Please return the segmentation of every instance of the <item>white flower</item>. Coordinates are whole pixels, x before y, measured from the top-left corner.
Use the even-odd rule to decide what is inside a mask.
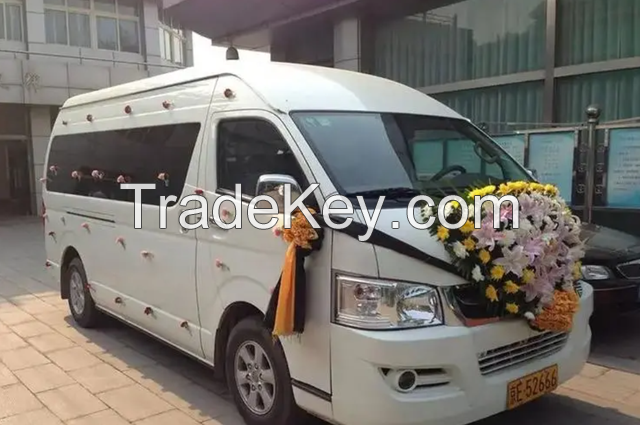
[[[453,204],[454,203],[450,202],[445,205],[444,212],[445,217],[447,217],[453,212],[454,208]]]
[[[421,213],[422,217],[426,219],[432,216],[433,216],[434,212],[433,211],[433,207],[429,206],[430,205],[426,205],[422,208]]]
[[[527,312],[525,313],[524,314],[524,318],[526,318],[528,320],[534,320],[535,318],[534,314],[531,312]]]
[[[516,239],[516,234],[514,231],[510,230],[505,230],[502,234],[502,238],[498,242],[499,245],[503,247],[508,247],[515,243]]]
[[[466,249],[462,243],[458,241],[457,241],[452,244],[452,248],[456,256],[462,259],[466,258],[468,255],[468,253]]]
[[[479,282],[485,279],[484,275],[483,275],[481,270],[479,266],[477,264],[472,271],[472,278],[477,282]]]

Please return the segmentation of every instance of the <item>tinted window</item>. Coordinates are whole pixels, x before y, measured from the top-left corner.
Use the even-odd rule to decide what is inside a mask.
[[[241,184],[243,194],[255,197],[255,189],[259,177],[264,174],[285,174],[294,177],[304,190],[308,185],[307,181],[294,155],[278,130],[269,122],[258,119],[242,119],[222,121],[218,127],[218,188],[234,191],[237,183]]]
[[[65,193],[83,196],[92,196],[130,202],[134,202],[134,190],[120,190],[120,182],[124,180],[133,183],[156,183],[156,190],[142,190],[142,203],[159,206],[160,196],[176,195],[179,199],[182,194],[189,165],[200,128],[200,123],[179,124],[89,133],[57,136],[53,139],[47,167],[48,176],[47,191]],[[91,174],[99,174],[97,179]]]

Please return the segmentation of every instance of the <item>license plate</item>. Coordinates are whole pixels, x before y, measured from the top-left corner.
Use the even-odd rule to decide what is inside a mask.
[[[508,384],[507,399],[507,408],[512,409],[520,406],[555,390],[558,386],[558,365],[552,366],[513,381]]]

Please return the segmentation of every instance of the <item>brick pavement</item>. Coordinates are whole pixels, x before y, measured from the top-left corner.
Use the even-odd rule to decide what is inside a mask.
[[[66,302],[60,299],[57,289],[45,271],[41,228],[38,221],[0,221],[0,425],[82,425],[96,423],[103,425],[135,424],[140,425],[243,425],[222,384],[213,380],[209,369],[147,337],[115,322],[100,330],[85,330],[77,328],[70,319]],[[474,425],[495,425],[507,423],[544,425],[582,423],[587,425],[640,424],[640,376],[590,364],[576,377],[553,394],[513,411],[479,422]]]

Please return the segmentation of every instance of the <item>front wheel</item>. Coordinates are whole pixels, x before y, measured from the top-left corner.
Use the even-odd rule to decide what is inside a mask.
[[[283,351],[279,343],[274,341],[264,327],[262,321],[255,317],[250,317],[239,322],[232,331],[226,348],[226,374],[228,386],[240,413],[247,425],[297,425],[300,418],[300,410],[295,402],[291,386],[291,380]]]
[[[98,326],[102,315],[97,309],[89,291],[87,278],[82,261],[78,258],[74,258],[69,264],[64,276],[64,284],[68,286],[69,292],[69,296],[68,301],[70,310],[75,322],[83,328],[92,328]]]

